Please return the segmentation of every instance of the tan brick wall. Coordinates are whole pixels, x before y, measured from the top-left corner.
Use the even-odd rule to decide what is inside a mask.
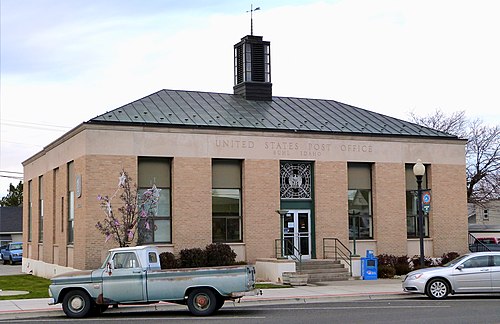
[[[347,210],[348,206],[347,195],[347,162],[316,162],[315,167],[315,220],[316,242],[316,258],[323,258],[323,238],[337,238],[348,247],[348,217]]]
[[[172,226],[173,230],[172,237],[175,253],[186,248],[203,248],[208,244],[212,243],[212,214],[211,179],[212,175],[210,158],[183,158],[179,157],[173,159],[172,164]]]
[[[438,257],[445,253],[453,251],[462,254],[467,251],[467,244],[468,228],[467,217],[466,188],[465,167],[454,165],[431,165],[430,170],[431,197],[430,234],[434,243],[434,256]]]
[[[278,160],[245,160],[243,166],[243,237],[246,247],[246,255],[247,261],[254,262],[256,258],[271,257],[275,256],[274,246],[275,242],[280,236],[280,216],[276,212],[280,207],[280,185],[279,170],[280,164]]]
[[[403,163],[375,163],[372,170],[373,206],[374,230],[374,238],[377,242],[377,247],[376,254],[384,253],[398,255],[403,255],[407,254],[407,227],[406,222],[405,171]]]

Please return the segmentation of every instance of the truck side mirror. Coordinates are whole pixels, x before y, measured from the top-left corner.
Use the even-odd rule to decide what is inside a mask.
[[[111,275],[113,270],[114,270],[115,266],[114,268],[114,260],[111,260],[107,262],[105,271],[109,274],[107,275]]]

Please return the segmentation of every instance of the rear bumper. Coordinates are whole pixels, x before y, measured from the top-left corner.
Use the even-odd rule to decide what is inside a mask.
[[[253,290],[242,292],[234,292],[230,294],[230,297],[233,298],[240,298],[246,296],[251,296],[262,295],[262,291],[259,289],[253,289]]]

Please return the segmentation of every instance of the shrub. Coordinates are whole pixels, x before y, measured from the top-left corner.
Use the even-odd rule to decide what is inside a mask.
[[[455,252],[450,252],[443,254],[443,255],[440,261],[440,265],[442,265],[460,256],[459,253]]]
[[[422,267],[420,264],[420,258],[417,254],[417,256],[414,256],[411,261],[413,265],[413,270],[419,269],[424,267],[429,267],[433,265],[433,260],[432,258],[424,257],[424,266]]]
[[[174,254],[170,252],[163,252],[159,254],[160,258],[160,261],[161,269],[173,269],[178,267],[178,262]]]
[[[378,278],[392,278],[394,277],[396,272],[395,271],[394,267],[390,265],[383,264],[378,266]]]
[[[184,249],[180,251],[179,255],[179,259],[180,267],[182,268],[201,267],[206,266],[207,262],[206,254],[205,250],[198,248],[192,248],[190,249]]]
[[[395,270],[395,274],[399,276],[405,275],[409,272],[411,271],[410,265],[409,263],[409,259],[407,255],[402,256],[398,257],[395,260],[394,268]]]
[[[377,256],[379,268],[381,265],[388,266],[394,266],[396,263],[397,257],[393,255],[383,254],[381,254]]]
[[[236,253],[232,250],[230,246],[222,243],[213,243],[206,246],[205,251],[207,263],[205,264],[208,266],[223,266],[234,265],[236,257]]]

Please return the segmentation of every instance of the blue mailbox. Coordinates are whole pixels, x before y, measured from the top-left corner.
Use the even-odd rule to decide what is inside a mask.
[[[378,260],[374,255],[373,250],[367,250],[366,253],[366,257],[362,257],[361,260],[361,273],[363,280],[377,280],[378,276]]]

